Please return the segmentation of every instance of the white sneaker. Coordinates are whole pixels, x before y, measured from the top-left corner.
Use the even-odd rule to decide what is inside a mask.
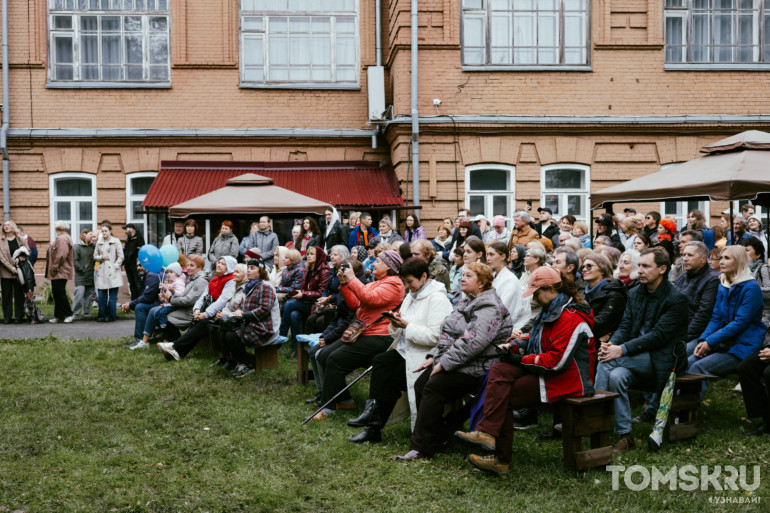
[[[143,349],[149,348],[149,343],[141,341],[140,341],[135,344],[129,348],[130,350]]]
[[[173,359],[177,361],[181,360],[180,359],[180,356],[177,351],[173,349],[173,344],[171,344],[172,347],[163,349],[162,351],[166,360],[169,360]]]
[[[162,354],[166,349],[174,348],[173,347],[173,343],[169,342],[159,342],[155,345]]]
[[[59,319],[54,317],[49,320],[49,323],[58,323],[60,322]]]
[[[75,315],[67,317],[62,321],[65,323],[72,323],[74,319],[75,321]]]

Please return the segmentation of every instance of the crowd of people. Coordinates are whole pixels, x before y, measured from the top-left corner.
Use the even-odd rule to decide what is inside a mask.
[[[312,418],[319,423],[339,412],[358,408],[346,387],[346,376],[357,369],[372,368],[369,393],[362,412],[347,424],[363,429],[349,441],[379,443],[386,425],[410,417],[413,436],[401,460],[428,458],[447,448],[454,437],[492,453],[468,458],[475,467],[502,475],[509,473],[514,430],[538,426],[538,407],[569,397],[592,396],[596,390],[614,391],[615,452],[633,450],[632,425],[654,421],[662,390],[672,370],[723,377],[737,372],[749,419],[761,420],[747,435],[770,436],[770,272],[765,231],[750,204],[734,219],[725,216],[712,228],[698,209],[688,213],[686,227],[654,211],[639,215],[632,207],[619,214],[600,214],[592,241],[586,224],[567,214],[556,221],[550,208],[539,207],[537,223],[526,210],[515,213],[510,231],[502,215],[489,220],[465,210],[427,230],[413,214],[405,217],[403,230],[387,215],[376,223],[369,212],[354,212],[344,219],[331,207],[319,224],[313,216],[297,220],[291,239],[281,244],[268,216],[262,216],[239,243],[230,221],[224,221],[206,253],[194,219],[177,223],[165,242],[177,246],[180,258],[157,273],[146,271],[136,259],[143,238],[132,224],[125,225],[125,248],[105,221],[98,232],[83,230],[74,246],[66,222],[57,222],[46,265],[55,303],[53,322],[68,322],[90,313],[92,296],[98,295],[98,321],[114,321],[124,265],[132,298],[120,310],[136,312],[131,350],[149,348],[153,342],[168,361],[179,361],[207,337],[217,356],[211,367],[222,367],[239,379],[255,371],[249,348],[291,342],[293,355],[308,340],[317,393],[305,402],[319,410]],[[23,318],[19,265],[34,244],[12,221],[4,222],[0,249],[4,323]],[[645,406],[634,417],[629,390],[642,389]],[[560,438],[560,420],[557,415],[545,438]],[[75,278],[74,300],[71,306],[64,285]],[[462,430],[470,416],[470,430]]]

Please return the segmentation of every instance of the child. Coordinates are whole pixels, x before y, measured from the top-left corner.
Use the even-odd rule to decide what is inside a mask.
[[[168,313],[172,310],[170,299],[167,299],[164,293],[169,291],[172,297],[180,297],[184,295],[186,283],[186,277],[182,271],[181,266],[178,262],[174,262],[166,268],[165,278],[164,282],[160,285],[161,292],[160,296],[161,300],[161,307],[157,314],[157,320],[161,329],[165,329],[167,322]]]
[[[460,279],[462,275],[464,262],[463,259],[463,251],[462,247],[456,247],[450,254],[451,267],[449,272],[450,286],[450,291],[449,295],[450,299],[455,296],[459,289]]]

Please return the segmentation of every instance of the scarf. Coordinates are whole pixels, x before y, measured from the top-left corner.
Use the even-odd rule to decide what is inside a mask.
[[[585,294],[586,300],[591,301],[596,293],[598,293],[607,283],[607,279],[602,279],[592,290],[587,283],[585,290]]]
[[[368,247],[369,245],[369,235],[368,228],[361,224],[357,225],[359,228],[359,233],[357,238],[357,242],[360,242],[360,239],[363,234],[364,242],[363,246]]]
[[[359,246],[354,246],[356,247],[358,251],[357,256],[358,261],[362,263],[362,264],[367,260],[368,256],[368,252],[365,246],[357,245]]]
[[[530,337],[526,347],[526,354],[538,354],[542,353],[541,346],[541,340],[543,328],[543,324],[547,322],[552,322],[560,316],[563,309],[573,298],[561,292],[553,301],[543,307],[540,312],[535,318],[530,333]]]
[[[233,279],[233,275],[234,274],[230,273],[222,276],[215,275],[209,282],[209,295],[216,301],[221,295],[225,285],[229,281]]]
[[[659,232],[658,237],[659,241],[672,241],[672,238],[670,234],[666,233],[660,234]]]
[[[258,280],[252,280],[246,283],[243,287],[243,291],[245,296],[248,296],[262,281],[261,279],[256,279]]]

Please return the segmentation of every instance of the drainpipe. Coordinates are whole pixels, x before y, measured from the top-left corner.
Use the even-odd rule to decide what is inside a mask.
[[[10,219],[9,164],[9,160],[7,148],[7,133],[9,126],[9,68],[8,45],[8,0],[2,0],[2,7],[0,15],[2,18],[2,125],[0,129],[0,150],[2,153],[2,162],[3,206],[3,216],[4,220]]]
[[[413,187],[413,206],[417,208],[420,204],[419,189],[419,132],[418,95],[418,0],[411,0],[411,106],[412,130],[412,153],[411,157],[412,161]],[[414,215],[418,219],[418,209],[415,208]]]
[[[381,29],[381,0],[376,0],[375,5],[375,37],[376,59],[376,65],[379,69],[382,65]],[[375,134],[371,136],[371,149],[378,149],[378,137],[382,131],[380,126],[378,124]]]

